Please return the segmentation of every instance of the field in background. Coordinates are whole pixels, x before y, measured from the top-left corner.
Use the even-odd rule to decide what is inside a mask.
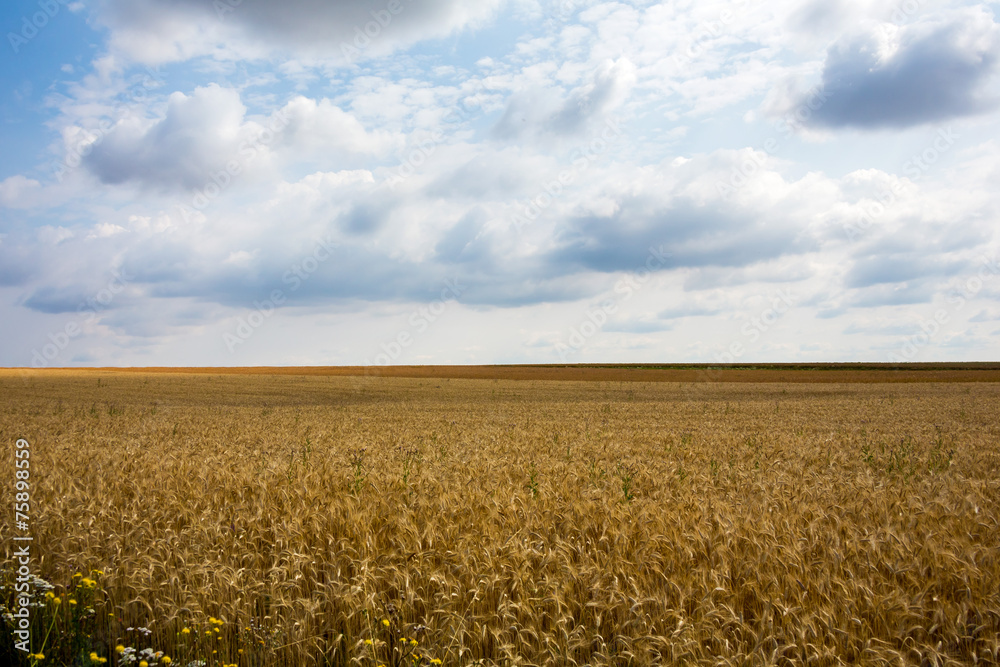
[[[687,375],[704,369],[595,368],[586,383],[541,378],[584,379],[588,371],[517,366],[496,379],[449,378],[465,371],[424,371],[425,378],[248,372],[0,371],[0,438],[6,451],[0,470],[0,495],[6,508],[13,506],[14,441],[24,437],[32,444],[32,508],[34,573],[54,583],[64,599],[75,589],[73,574],[102,570],[89,624],[90,648],[115,663],[114,645],[162,650],[178,665],[199,659],[210,665],[400,664],[480,664],[995,664],[1000,658],[1000,425],[1000,386],[996,367],[897,370],[785,369],[729,370],[724,383],[691,382]],[[0,518],[9,573],[14,518],[8,509]]]
[[[869,383],[926,382],[1000,382],[1000,363],[932,363],[903,364],[879,363],[753,364],[710,365],[706,364],[577,364],[573,365],[555,364],[486,366],[427,366],[295,367],[169,368],[105,369],[113,372],[220,374],[257,374],[309,376],[389,377],[460,379],[613,382],[669,382],[688,383],[721,382]]]

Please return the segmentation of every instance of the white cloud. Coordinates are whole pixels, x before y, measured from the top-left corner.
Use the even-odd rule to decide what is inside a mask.
[[[37,235],[38,239],[43,243],[53,245],[57,245],[67,240],[72,239],[75,235],[73,231],[64,227],[56,227],[49,225],[39,228]]]
[[[36,199],[36,195],[40,187],[39,181],[17,174],[0,181],[0,205],[10,208],[20,208],[30,206]]]
[[[299,162],[312,158],[321,159],[326,166],[360,157],[384,156],[405,143],[402,135],[381,130],[369,131],[353,116],[326,99],[315,100],[299,95],[267,117],[249,118],[238,91],[213,84],[197,88],[189,95],[177,92],[169,96],[162,118],[155,120],[130,116],[117,123],[107,134],[91,138],[93,145],[83,161],[86,167],[103,182],[109,184],[136,183],[146,188],[162,190],[203,190],[210,183],[233,182],[249,172],[261,170],[280,157]],[[76,128],[68,132],[68,143],[79,142],[73,137],[86,131]]]
[[[195,188],[202,185],[229,160],[238,157],[241,143],[249,145],[252,131],[262,131],[261,125],[244,123],[245,109],[237,91],[213,84],[198,88],[190,95],[178,92],[170,95],[164,115],[160,120],[152,120],[130,117],[121,121],[96,144],[84,160],[84,164],[104,183],[117,184],[133,181],[152,188]]]
[[[368,131],[356,117],[342,110],[327,99],[315,100],[299,95],[283,107],[277,115],[288,120],[282,132],[282,145],[295,151],[296,156],[318,153],[329,157],[330,153],[339,154],[373,156],[383,156],[390,151],[401,149],[405,143],[402,135],[382,130]]]

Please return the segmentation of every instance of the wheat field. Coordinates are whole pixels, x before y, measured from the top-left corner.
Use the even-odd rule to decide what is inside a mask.
[[[14,441],[22,437],[31,444],[33,570],[68,601],[82,575],[99,582],[85,604],[86,647],[46,645],[47,656],[30,664],[54,664],[75,652],[119,662],[145,648],[149,667],[160,664],[255,665],[960,665],[1000,663],[1000,427],[1000,384],[988,382],[924,383],[713,383],[574,381],[92,371],[0,372],[3,502],[13,506]],[[6,573],[13,567],[13,514],[2,514]]]

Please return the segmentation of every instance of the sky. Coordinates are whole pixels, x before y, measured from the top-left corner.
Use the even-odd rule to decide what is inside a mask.
[[[0,367],[871,361],[994,361],[1000,359],[1000,114],[1000,1],[884,0],[609,2],[597,0],[284,0],[37,0],[0,6]]]

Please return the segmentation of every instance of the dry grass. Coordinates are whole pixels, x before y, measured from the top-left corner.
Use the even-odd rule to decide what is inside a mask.
[[[36,552],[46,555],[35,571],[50,580],[65,581],[77,570],[103,569],[108,601],[123,625],[150,625],[153,645],[176,655],[179,628],[214,616],[226,621],[216,660],[244,665],[369,664],[363,639],[381,636],[373,625],[393,604],[401,632],[423,624],[420,648],[450,664],[899,664],[996,664],[1000,658],[1000,468],[997,384],[704,384],[372,378],[51,371],[24,382],[16,372],[0,372],[0,438],[9,452],[18,436],[32,442]],[[257,653],[238,655],[252,624],[270,642]],[[0,479],[13,480],[12,455],[4,456]],[[10,508],[12,482],[1,482],[2,500]],[[4,511],[0,526],[10,536],[13,517]]]

